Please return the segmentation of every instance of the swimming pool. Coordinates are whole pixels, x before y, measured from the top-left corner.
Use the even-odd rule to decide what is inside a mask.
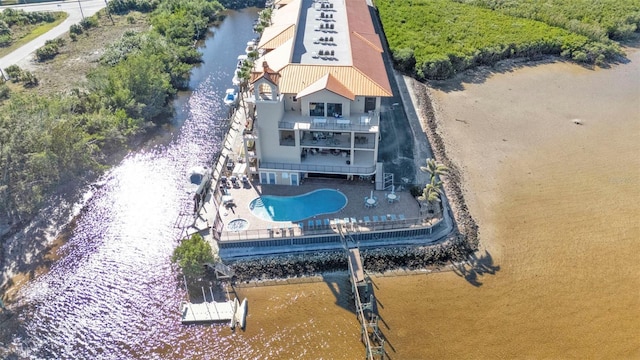
[[[293,222],[298,221],[318,215],[334,213],[344,208],[347,203],[347,198],[342,192],[331,189],[322,189],[296,196],[277,196],[265,195],[251,201],[249,207],[253,215],[268,221],[289,221]]]

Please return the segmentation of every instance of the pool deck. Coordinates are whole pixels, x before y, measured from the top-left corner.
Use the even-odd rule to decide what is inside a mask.
[[[312,236],[339,232],[334,226],[334,219],[355,221],[356,225],[349,223],[349,229],[360,232],[376,230],[383,224],[389,224],[394,216],[398,223],[402,217],[407,220],[405,228],[412,225],[428,226],[430,222],[436,222],[437,218],[427,218],[421,213],[419,204],[408,191],[396,191],[397,199],[393,202],[389,202],[386,196],[391,192],[374,190],[374,185],[370,181],[358,180],[318,179],[305,179],[303,184],[299,186],[267,185],[250,181],[250,187],[231,188],[227,190],[235,205],[231,207],[221,203],[215,210],[212,198],[215,194],[208,195],[204,206],[196,222],[196,228],[202,230],[214,224],[217,210],[224,225],[221,236],[220,241],[230,241],[264,239],[286,236]],[[334,213],[321,215],[293,222],[268,221],[253,214],[249,208],[250,202],[261,195],[292,196],[305,194],[318,189],[332,189],[340,191],[347,197],[347,205],[341,210]],[[227,224],[236,219],[246,219],[249,225],[245,230],[237,231],[227,231]],[[371,195],[371,190],[378,199],[376,207],[365,207],[365,198]],[[324,226],[309,228],[309,221],[321,221]],[[325,219],[332,221],[330,226],[325,226]],[[374,222],[374,217],[378,217],[378,222]],[[303,227],[299,227],[298,223],[302,223]],[[386,221],[382,221],[385,216]]]

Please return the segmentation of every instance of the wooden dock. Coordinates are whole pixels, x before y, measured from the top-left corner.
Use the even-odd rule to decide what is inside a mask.
[[[339,226],[339,230],[348,259],[349,277],[351,283],[355,308],[357,317],[361,325],[361,339],[365,346],[367,360],[384,359],[386,354],[384,337],[378,326],[379,317],[377,313],[376,301],[371,285],[371,281],[364,272],[361,255],[358,247],[350,247],[349,244],[355,244],[350,237],[348,229]]]
[[[180,306],[182,324],[209,323],[222,323],[227,322],[233,330],[238,323],[243,330],[246,322],[247,299],[244,299],[241,305],[237,298],[220,302],[214,301],[213,293],[210,288],[211,301],[207,301],[206,293],[202,287],[204,302],[200,303],[194,303],[183,301]],[[227,293],[227,299],[229,298]]]
[[[237,299],[233,301],[229,300],[224,302],[206,302],[195,304],[187,302],[183,302],[181,308],[182,314],[182,318],[181,320],[183,324],[187,324],[213,322],[231,322],[231,320],[235,319],[235,307],[234,302],[237,303]]]

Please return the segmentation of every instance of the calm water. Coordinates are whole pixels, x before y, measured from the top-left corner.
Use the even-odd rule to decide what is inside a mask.
[[[204,64],[192,72],[191,91],[181,95],[176,104],[177,111],[173,127],[143,150],[133,153],[105,176],[105,185],[95,193],[87,205],[67,243],[60,249],[61,257],[48,272],[26,285],[18,296],[24,310],[16,315],[24,323],[13,339],[11,352],[25,358],[59,359],[100,358],[118,359],[137,358],[188,358],[216,348],[216,343],[211,337],[206,341],[197,341],[204,331],[219,329],[204,327],[184,327],[179,323],[178,304],[186,295],[169,258],[179,236],[173,225],[180,211],[192,206],[188,192],[188,169],[209,163],[220,146],[224,131],[227,109],[222,102],[225,91],[230,86],[237,55],[244,53],[246,42],[256,36],[252,31],[252,25],[257,16],[256,8],[231,13],[203,44]],[[7,356],[6,350],[0,349],[0,357]]]

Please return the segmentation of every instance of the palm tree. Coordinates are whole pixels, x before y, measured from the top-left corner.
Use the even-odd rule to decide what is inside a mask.
[[[432,176],[430,182],[424,187],[423,192],[418,198],[419,201],[423,202],[421,206],[421,214],[423,209],[423,206],[426,202],[426,208],[430,214],[439,213],[440,211],[440,206],[442,191],[442,182],[438,181],[435,176]]]
[[[444,165],[440,163],[436,162],[436,160],[431,158],[427,158],[426,161],[426,166],[421,166],[420,169],[421,171],[430,173],[432,181],[437,175],[446,175],[449,173],[449,169]]]
[[[431,177],[431,182],[427,184],[423,190],[423,193],[417,198],[421,201],[425,201],[431,204],[441,201],[440,196],[442,193],[442,182],[438,181],[435,177]]]

